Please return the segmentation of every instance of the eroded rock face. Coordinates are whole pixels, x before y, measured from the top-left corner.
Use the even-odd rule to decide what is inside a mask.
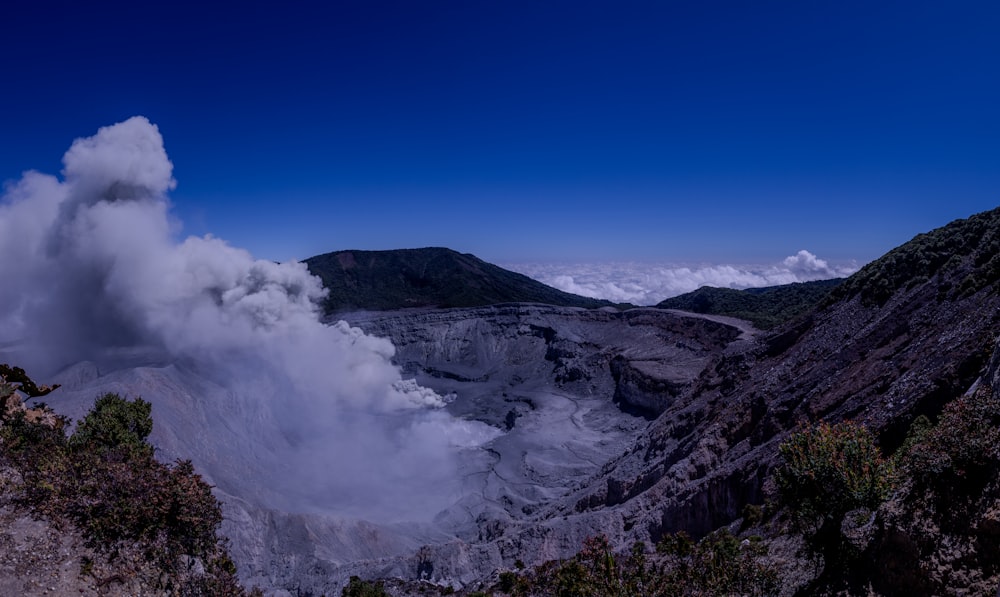
[[[694,534],[707,533],[738,518],[742,504],[763,502],[763,484],[777,459],[777,446],[799,422],[858,420],[877,432],[884,449],[891,450],[898,446],[913,419],[922,413],[934,417],[945,403],[964,393],[985,368],[1000,326],[1000,297],[990,288],[965,296],[942,297],[939,289],[948,280],[932,279],[899,292],[882,306],[867,306],[857,297],[843,300],[765,338],[756,349],[726,356],[704,370],[691,391],[674,400],[637,442],[633,450],[606,466],[602,474],[578,493],[575,505],[558,510],[560,515],[583,510],[602,513],[615,512],[631,530],[622,534],[630,539],[656,538],[665,533],[683,529]],[[996,379],[996,367],[987,368],[986,379]]]
[[[390,339],[396,347],[395,362],[424,385],[454,397],[446,408],[452,415],[489,423],[500,435],[463,456],[463,494],[431,522],[419,525],[381,524],[261,508],[238,487],[221,487],[227,510],[226,528],[246,581],[286,591],[336,592],[351,574],[421,579],[456,585],[470,584],[520,560],[529,565],[575,553],[585,538],[601,533],[619,548],[634,540],[655,541],[664,533],[682,529],[698,536],[738,519],[743,504],[763,502],[765,481],[777,458],[777,446],[799,422],[853,418],[877,431],[885,447],[897,445],[916,414],[936,414],[944,403],[965,391],[987,364],[1000,324],[1000,297],[988,289],[969,295],[940,298],[938,279],[903,290],[877,308],[850,297],[763,338],[728,322],[655,310],[616,312],[520,305],[485,308],[350,315],[349,321],[370,333]],[[162,390],[162,409],[154,400],[155,441],[161,441],[164,453],[211,459],[211,446],[199,438],[198,425],[225,425],[224,409],[212,412],[185,396],[215,392],[223,405],[227,396],[171,366],[108,373],[74,369],[61,380],[77,391],[138,386],[145,399]],[[233,451],[236,459],[244,448],[253,455],[251,441]]]
[[[108,354],[66,370],[56,379],[65,386],[49,400],[63,413],[78,419],[102,392],[142,397],[153,404],[154,430],[151,438],[161,459],[191,458],[224,501],[224,531],[243,581],[275,591],[336,594],[351,574],[421,579],[458,585],[475,582],[527,555],[526,563],[574,554],[583,539],[597,532],[623,537],[624,522],[618,514],[580,510],[567,517],[558,514],[613,459],[630,450],[658,408],[656,375],[661,373],[679,395],[691,391],[702,372],[728,350],[752,344],[747,331],[724,321],[650,309],[621,312],[528,305],[506,305],[486,308],[355,314],[348,321],[369,333],[390,339],[396,347],[395,362],[420,383],[450,397],[445,409],[454,417],[484,422],[494,428],[496,437],[482,446],[462,449],[459,454],[460,488],[450,506],[420,523],[365,520],[337,512],[335,496],[329,507],[307,511],[280,507],[283,492],[296,490],[255,476],[256,465],[288,439],[275,436],[273,418],[283,416],[242,400],[197,363],[173,360],[161,351],[132,350]],[[644,372],[651,381],[643,385],[613,373],[612,362]],[[623,486],[613,489],[623,501],[631,491]],[[409,500],[405,486],[394,499]]]
[[[469,416],[507,430],[486,447],[494,457],[487,471],[471,475],[479,487],[472,496],[441,515],[439,520],[454,530],[459,542],[425,548],[425,555],[436,562],[434,580],[465,583],[483,578],[499,568],[510,568],[518,558],[527,563],[565,557],[577,551],[583,540],[600,532],[621,540],[632,534],[634,523],[610,508],[591,509],[578,497],[598,479],[603,497],[588,496],[603,505],[626,500],[643,489],[644,480],[618,483],[601,475],[615,468],[611,461],[633,451],[651,420],[674,400],[689,396],[700,379],[726,355],[741,354],[755,346],[755,329],[738,320],[650,309],[623,312],[558,308],[536,305],[508,305],[488,308],[349,315],[349,321],[371,334],[389,338],[398,349],[394,360],[426,386],[458,396],[447,408],[457,416]]]
[[[480,308],[347,314],[344,319],[369,333],[390,339],[396,348],[395,362],[421,382],[440,391],[470,383],[502,387],[550,385],[577,395],[613,396],[615,400],[653,418],[665,409],[669,398],[686,393],[714,356],[748,345],[757,330],[739,320],[654,309],[635,309],[623,312],[610,309],[590,310],[523,304]]]
[[[631,388],[661,388],[663,411],[619,456],[608,461],[599,472],[562,497],[547,502],[529,516],[509,523],[490,543],[471,543],[471,550],[486,552],[491,544],[498,550],[502,564],[509,568],[513,557],[530,564],[572,553],[586,536],[602,533],[620,548],[635,540],[654,541],[665,533],[683,529],[698,536],[737,520],[744,504],[764,502],[766,481],[778,458],[777,447],[799,423],[856,419],[875,431],[886,451],[898,446],[913,419],[922,413],[934,417],[945,403],[963,394],[983,372],[983,383],[997,383],[997,357],[990,359],[1000,327],[1000,296],[991,288],[964,294],[941,294],[951,278],[969,273],[959,268],[901,290],[880,306],[865,304],[859,296],[848,297],[749,345],[732,344],[707,362],[689,388],[672,395],[665,382],[623,358],[612,359],[618,369],[619,393],[625,379]]]

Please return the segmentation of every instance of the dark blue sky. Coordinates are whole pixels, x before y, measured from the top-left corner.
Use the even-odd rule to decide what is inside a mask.
[[[499,262],[609,260],[771,262],[805,248],[825,259],[868,261],[920,232],[1000,203],[1000,2],[635,2],[537,1],[383,2],[379,1],[182,3],[52,3],[15,0],[0,7],[0,180],[16,179],[27,168],[56,174],[70,141],[133,115],[144,115],[159,126],[179,184],[172,197],[187,234],[213,233],[264,258],[285,260],[343,248],[389,248],[444,245]]]

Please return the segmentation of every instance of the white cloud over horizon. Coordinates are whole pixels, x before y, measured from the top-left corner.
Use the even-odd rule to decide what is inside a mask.
[[[806,250],[801,250],[778,263],[754,265],[712,264],[686,265],[680,264],[628,262],[586,263],[509,263],[502,266],[564,291],[584,296],[640,305],[654,305],[665,299],[692,291],[704,286],[738,289],[754,288],[843,277],[849,276],[860,268],[856,263],[832,264]]]

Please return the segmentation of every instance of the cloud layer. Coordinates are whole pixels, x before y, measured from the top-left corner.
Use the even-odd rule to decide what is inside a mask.
[[[849,276],[858,269],[855,264],[835,266],[805,250],[801,250],[777,264],[753,266],[721,265],[688,266],[667,264],[631,263],[562,264],[538,263],[504,264],[506,268],[519,272],[558,289],[584,296],[640,305],[653,305],[665,299],[708,286],[738,289],[769,286]]]
[[[490,428],[453,419],[442,410],[443,397],[402,378],[390,361],[395,349],[387,340],[370,337],[342,322],[331,326],[320,324],[317,304],[325,290],[301,263],[278,264],[260,260],[211,236],[177,240],[178,224],[170,217],[167,193],[176,185],[159,130],[144,118],[135,117],[74,142],[64,157],[63,179],[31,171],[5,189],[0,208],[0,343],[17,344],[19,362],[40,376],[109,351],[145,346],[200,374],[206,372],[241,404],[227,423],[231,433],[260,433],[254,440],[271,445],[275,454],[251,464],[249,483],[295,488],[296,502],[281,505],[290,509],[348,512],[376,519],[431,516],[455,498],[456,446],[489,438]],[[226,451],[224,430],[200,429],[199,434],[219,434],[218,455],[240,456]]]

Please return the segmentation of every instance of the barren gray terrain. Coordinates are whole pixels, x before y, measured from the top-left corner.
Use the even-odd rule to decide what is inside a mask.
[[[152,438],[161,459],[190,458],[212,484],[225,506],[224,532],[232,541],[232,552],[244,581],[281,595],[284,591],[335,592],[351,574],[421,578],[455,586],[481,579],[528,553],[533,561],[573,554],[583,538],[601,530],[620,533],[622,523],[611,513],[552,514],[566,511],[565,497],[579,491],[615,457],[625,453],[653,418],[686,391],[716,355],[740,350],[751,342],[753,330],[743,322],[642,308],[625,312],[514,304],[483,308],[347,314],[345,320],[369,334],[391,340],[396,349],[394,361],[408,377],[446,397],[450,416],[490,426],[485,444],[481,427],[469,427],[480,439],[458,448],[458,475],[449,500],[433,517],[408,521],[403,514],[370,521],[353,513],[350,496],[330,495],[313,509],[286,500],[300,488],[276,485],[266,476],[291,441],[278,432],[285,415],[261,408],[197,363],[174,361],[161,352],[149,350],[108,351],[95,359],[66,369],[53,380],[64,385],[48,399],[62,413],[79,419],[99,393],[115,392],[152,401],[155,426]],[[406,503],[409,488],[401,484],[386,501]]]

